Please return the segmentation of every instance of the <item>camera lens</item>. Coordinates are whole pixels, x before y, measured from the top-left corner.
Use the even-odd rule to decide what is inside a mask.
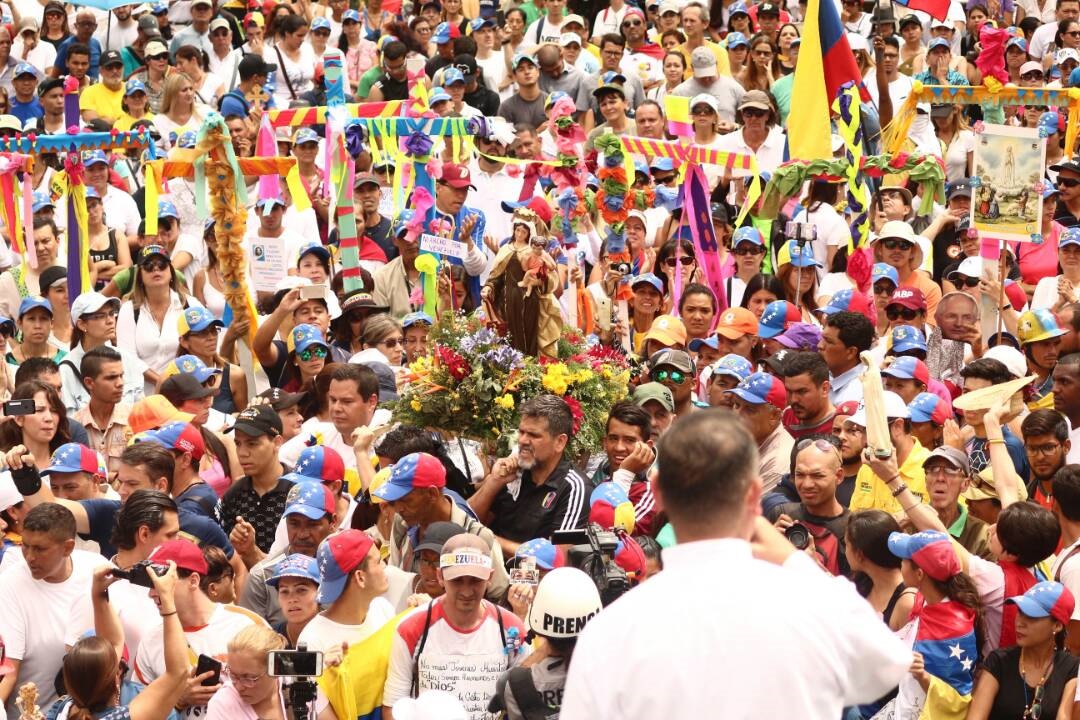
[[[809,545],[809,533],[806,527],[799,523],[794,523],[785,530],[785,536],[790,543],[798,550],[805,550]]]

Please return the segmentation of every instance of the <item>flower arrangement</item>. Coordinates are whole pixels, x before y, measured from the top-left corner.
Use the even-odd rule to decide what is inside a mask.
[[[431,353],[409,365],[410,381],[392,407],[395,421],[442,430],[457,436],[478,440],[492,452],[508,450],[511,432],[517,428],[521,403],[542,394],[554,394],[566,400],[574,420],[574,429],[567,448],[568,457],[575,459],[600,448],[610,407],[626,396],[631,372],[623,355],[598,346],[588,347],[579,331],[566,327],[557,345],[557,357],[539,359],[524,355],[510,346],[506,338],[486,326],[483,316],[444,313],[430,333]]]

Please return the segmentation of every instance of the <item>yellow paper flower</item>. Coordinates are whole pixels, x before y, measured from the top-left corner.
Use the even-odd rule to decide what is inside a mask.
[[[410,407],[417,412],[421,411],[422,407],[420,401],[414,398],[410,403]]]
[[[495,399],[495,404],[503,409],[512,410],[515,405],[514,397],[511,394],[507,393]]]

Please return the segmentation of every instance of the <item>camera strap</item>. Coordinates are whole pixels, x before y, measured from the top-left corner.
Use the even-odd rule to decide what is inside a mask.
[[[510,669],[507,675],[507,684],[512,692],[520,713],[524,720],[547,720],[552,710],[544,701],[533,680],[531,668],[516,667]]]
[[[419,675],[420,669],[419,665],[420,657],[426,644],[431,625],[432,611],[435,601],[429,602],[425,615],[424,628],[413,655],[413,668],[411,688],[411,698],[419,697]],[[501,611],[496,605],[494,608],[499,628],[501,647],[507,648],[507,637]],[[516,655],[516,650],[512,653],[507,651],[507,669],[512,666],[512,655]],[[488,601],[482,601],[485,605]]]

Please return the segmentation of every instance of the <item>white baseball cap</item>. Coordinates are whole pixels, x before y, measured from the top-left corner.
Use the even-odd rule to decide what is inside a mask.
[[[905,419],[910,418],[910,412],[907,405],[899,395],[890,391],[884,391],[883,395],[885,414],[888,419],[904,418]],[[865,402],[860,402],[859,406],[854,415],[849,417],[848,421],[863,427],[867,427],[867,422]]]

